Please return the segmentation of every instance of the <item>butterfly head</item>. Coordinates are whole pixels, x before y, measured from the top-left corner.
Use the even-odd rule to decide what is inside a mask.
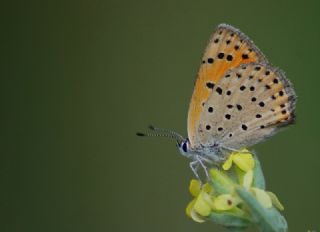
[[[192,151],[190,147],[190,142],[188,138],[185,139],[179,142],[177,142],[177,146],[179,150],[182,155],[188,157],[192,157]]]

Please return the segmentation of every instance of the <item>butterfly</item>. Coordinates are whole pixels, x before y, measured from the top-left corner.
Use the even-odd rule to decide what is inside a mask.
[[[164,136],[174,138],[181,154],[191,159],[190,166],[195,175],[199,179],[197,170],[199,166],[203,167],[207,175],[207,164],[219,164],[228,158],[228,154],[233,151],[238,151],[243,148],[249,147],[262,141],[271,136],[284,126],[295,123],[295,112],[296,95],[291,83],[286,77],[283,71],[271,65],[263,54],[249,38],[238,29],[226,24],[219,24],[209,41],[202,57],[189,107],[187,124],[188,138],[184,138],[177,133],[169,130],[151,127],[152,133],[136,133],[140,136]]]

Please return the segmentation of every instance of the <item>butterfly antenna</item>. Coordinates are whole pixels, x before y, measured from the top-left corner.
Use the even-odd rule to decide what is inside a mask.
[[[136,134],[137,136],[154,137],[166,137],[174,139],[180,144],[184,140],[183,136],[182,136],[176,132],[166,129],[158,128],[151,125],[148,128],[152,131],[150,132],[145,133],[137,132]]]

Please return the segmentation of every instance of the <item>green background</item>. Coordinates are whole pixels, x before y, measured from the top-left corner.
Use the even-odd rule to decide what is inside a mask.
[[[267,181],[267,188],[277,194],[285,206],[284,214],[288,221],[291,231],[305,231],[309,229],[319,229],[319,169],[320,165],[319,142],[319,92],[320,16],[319,12],[320,4],[316,1],[213,1],[141,1],[93,1],[2,1],[1,6],[1,119],[0,202],[0,231],[221,231],[226,230],[211,223],[198,224],[185,217],[185,207],[191,199],[188,192],[188,183],[193,176],[188,166],[188,161],[178,153],[173,142],[165,139],[142,139],[135,136],[136,130],[144,130],[150,123],[186,134],[186,120],[189,101],[202,52],[211,33],[218,24],[224,22],[234,25],[250,36],[273,64],[282,68],[293,83],[299,97],[297,107],[297,124],[278,134],[268,141],[254,147],[262,162]]]

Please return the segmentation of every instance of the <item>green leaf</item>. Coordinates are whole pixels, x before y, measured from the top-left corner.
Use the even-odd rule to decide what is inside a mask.
[[[247,218],[243,217],[238,217],[240,216],[229,212],[217,213],[219,212],[212,212],[209,216],[209,220],[217,224],[222,225],[226,227],[230,227],[245,228],[250,225],[250,221]]]
[[[260,161],[258,159],[257,155],[254,155],[255,165],[254,170],[253,168],[254,175],[253,186],[261,189],[265,190],[265,180],[261,166]]]
[[[251,193],[240,187],[237,187],[236,190],[239,195],[246,204],[251,213],[253,218],[255,222],[262,232],[286,232],[288,228],[287,227],[287,223],[284,217],[273,207],[269,209],[264,208]]]

